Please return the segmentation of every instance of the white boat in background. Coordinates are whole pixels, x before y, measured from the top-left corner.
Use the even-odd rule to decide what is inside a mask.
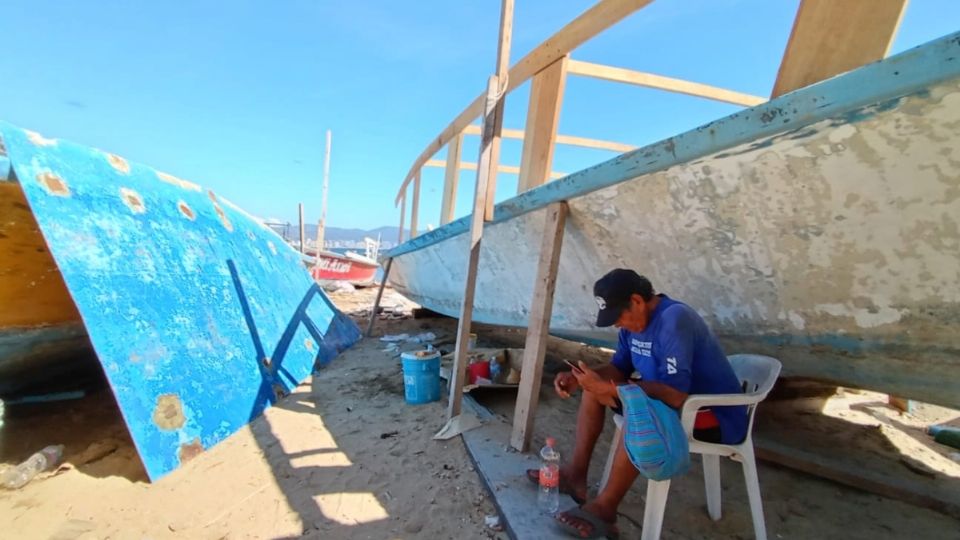
[[[615,330],[596,327],[592,282],[614,267],[633,268],[650,277],[656,289],[690,304],[704,316],[729,351],[768,354],[782,359],[786,375],[804,376],[960,408],[960,285],[960,32],[788,93],[703,126],[550,182],[549,159],[542,180],[523,190],[526,165],[521,163],[521,193],[497,205],[484,228],[472,318],[479,322],[517,327],[528,326],[546,215],[553,203],[568,203],[550,326],[551,334],[594,344],[615,346]],[[397,291],[429,309],[456,317],[460,314],[470,248],[469,216],[408,240],[384,255],[392,261],[388,281]],[[397,199],[404,203],[408,184],[414,185],[415,216],[420,170],[442,146],[459,140],[483,101],[475,101],[418,158]],[[565,55],[575,34],[583,34],[590,12],[511,68],[508,92],[536,73],[547,43]]]

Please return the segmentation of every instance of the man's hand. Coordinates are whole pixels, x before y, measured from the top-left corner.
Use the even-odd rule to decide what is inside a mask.
[[[579,371],[574,371],[570,374],[576,378],[579,385],[584,391],[593,394],[596,400],[603,405],[613,407],[616,405],[617,392],[615,382],[611,379],[604,378],[601,374],[587,366],[583,361],[578,362]]]
[[[566,371],[557,374],[554,380],[554,386],[557,393],[561,398],[566,399],[570,397],[580,386],[579,382],[572,372]]]

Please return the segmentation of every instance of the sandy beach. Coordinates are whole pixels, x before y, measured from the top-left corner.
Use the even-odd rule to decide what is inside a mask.
[[[65,443],[65,465],[53,473],[46,473],[18,491],[0,493],[0,528],[5,538],[43,539],[94,538],[458,538],[507,538],[506,533],[488,527],[484,519],[497,513],[459,438],[436,442],[431,436],[444,424],[445,400],[417,407],[405,404],[399,356],[376,337],[386,334],[434,332],[439,343],[452,337],[457,323],[451,319],[412,319],[408,314],[412,305],[388,289],[383,303],[392,314],[377,322],[374,338],[363,339],[251,424],[154,484],[148,482],[107,387],[74,402],[8,408],[2,443],[2,463],[15,463],[46,444]],[[759,466],[769,538],[960,538],[960,523],[954,517],[763,463]],[[663,538],[751,538],[752,532],[742,478],[735,463],[723,463],[724,518],[716,524],[704,512],[702,477],[697,459],[690,473],[674,482],[667,509]],[[839,434],[884,466],[889,462],[914,475],[894,458],[910,441],[865,434],[889,435],[897,430],[918,430],[932,418],[945,419],[951,412],[927,407],[915,416],[878,412],[872,393],[849,392],[830,400],[829,413],[841,416],[857,412],[856,420],[870,429]],[[543,386],[534,446],[541,445],[547,435],[558,437],[561,452],[570,452],[576,399],[562,400]],[[638,537],[643,511],[643,485],[638,481],[621,508],[620,526],[628,539]],[[330,298],[364,327],[375,289],[333,293]],[[917,449],[911,457],[955,486],[960,476],[960,466],[941,452]],[[560,365],[555,356],[601,358],[604,352],[553,339],[543,381],[548,384]],[[478,401],[503,417],[512,416],[513,396],[510,392],[474,392]],[[522,347],[522,333],[483,328],[479,332],[482,345]],[[604,432],[590,475],[598,479],[610,437]]]

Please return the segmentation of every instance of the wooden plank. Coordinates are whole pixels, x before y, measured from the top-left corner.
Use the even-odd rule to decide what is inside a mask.
[[[512,67],[507,77],[508,81],[505,92],[508,93],[517,88],[537,73],[582,44],[632,13],[652,2],[652,0],[601,0],[542,43]],[[486,94],[483,93],[475,99],[427,146],[414,163],[399,190],[395,202],[399,203],[401,194],[412,179],[414,174],[418,170],[452,138],[463,131],[476,117],[484,113]]]
[[[580,137],[565,135],[557,135],[555,143],[560,144],[590,148],[609,150],[623,153],[637,149],[638,147],[632,145],[621,143]]]
[[[884,58],[889,52],[907,4],[907,0],[803,0],[799,7],[771,96],[776,97]]]
[[[457,165],[461,160],[463,139],[464,135],[461,133],[452,139],[448,145],[444,186],[440,220],[439,221],[441,226],[453,220],[455,212],[457,191],[459,180],[459,173],[460,169]]]
[[[609,141],[560,134],[556,136],[555,142],[558,144],[616,151],[621,153],[637,149],[637,147],[632,145]],[[510,129],[502,129],[502,136],[506,138],[523,140],[525,136],[524,130]],[[481,127],[471,124],[463,130],[463,135],[479,135]]]
[[[414,179],[413,188],[413,196],[411,206],[411,213],[410,238],[414,238],[417,236],[418,216],[419,210],[420,188],[421,173],[418,171]]]
[[[497,169],[498,173],[507,174],[520,174],[520,167],[505,165],[498,165]],[[432,159],[427,161],[424,165],[426,167],[447,168],[447,161]],[[460,169],[469,170],[477,170],[478,166],[476,162],[460,162]],[[553,179],[561,178],[568,175],[566,173],[554,171],[550,173],[550,178]]]
[[[574,60],[570,60],[568,64],[568,74],[587,76],[616,82],[620,82],[678,93],[744,106],[754,106],[766,102],[766,98],[729,90],[709,85],[643,72],[593,63]]]
[[[404,197],[400,201],[400,219],[398,239],[398,245],[403,243],[403,239],[405,222],[406,198],[404,193]]]
[[[377,319],[378,311],[382,297],[390,272],[392,266],[393,258],[388,258],[382,279],[375,300],[371,313],[366,334],[367,338],[372,335],[374,324]]]
[[[549,180],[563,98],[566,76],[566,66],[569,56],[564,56],[534,76],[531,86],[525,130],[517,192],[521,193],[545,183]]]
[[[494,142],[499,140],[499,130],[502,125],[502,100],[505,96],[501,83],[506,73],[501,71],[489,78],[485,97],[484,126],[480,149],[470,232],[470,247],[456,341],[454,361],[451,373],[447,416],[448,420],[460,414],[463,390],[463,384],[466,379],[468,342],[472,320],[473,305],[483,229],[486,218],[487,198],[490,193],[488,183],[495,178],[498,155]],[[510,37],[508,33],[512,28],[513,0],[502,0],[497,65],[498,70],[505,66],[504,57],[509,57]],[[498,121],[497,109],[501,113]]]
[[[511,446],[524,453],[528,450],[532,437],[542,375],[554,295],[568,206],[562,201],[547,207],[536,279],[534,283],[521,377],[516,403],[511,440]]]
[[[511,539],[566,540],[572,538],[556,526],[553,517],[539,511],[537,506],[538,488],[527,480],[525,470],[540,467],[539,458],[533,453],[504,452],[504,441],[510,437],[510,424],[499,418],[493,418],[480,427],[466,432],[463,436],[465,447],[501,518],[501,524]],[[560,507],[565,510],[573,501],[566,496],[561,494]],[[639,536],[624,536],[624,538],[635,538]]]

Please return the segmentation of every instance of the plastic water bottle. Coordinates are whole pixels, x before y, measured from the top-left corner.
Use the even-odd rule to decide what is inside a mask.
[[[8,489],[17,489],[27,484],[40,472],[51,469],[57,465],[62,457],[64,445],[52,445],[44,448],[31,456],[27,460],[15,467],[5,470],[0,477],[0,485]]]
[[[538,505],[541,512],[552,515],[556,513],[559,507],[560,455],[555,446],[555,439],[549,436],[546,440],[546,446],[541,449],[541,465],[539,473],[539,482]]]

